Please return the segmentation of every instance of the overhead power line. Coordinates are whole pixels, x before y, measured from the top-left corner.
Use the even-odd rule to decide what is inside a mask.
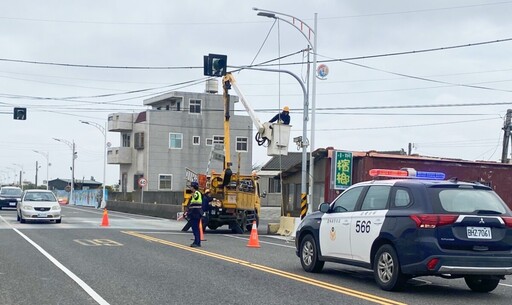
[[[103,65],[81,64],[51,62],[27,60],[3,58],[0,58],[0,61],[9,62],[31,64],[61,66],[79,68],[115,69],[153,70],[176,70],[199,69],[203,69],[203,66],[125,66]],[[322,63],[366,59],[384,57],[404,55],[447,50],[452,49],[478,46],[482,45],[512,41],[512,38],[505,38],[496,40],[472,43],[460,45],[424,49],[409,51],[397,52],[362,56],[343,58],[333,58],[326,60],[319,60],[318,63]],[[274,66],[278,65],[282,66],[291,65],[303,65],[305,62],[296,62],[269,64],[271,63],[302,52],[304,50],[301,50],[287,55],[254,65],[249,65],[245,67],[266,66]],[[319,54],[317,55],[329,58],[330,57]],[[232,67],[241,67],[239,66],[229,66]]]

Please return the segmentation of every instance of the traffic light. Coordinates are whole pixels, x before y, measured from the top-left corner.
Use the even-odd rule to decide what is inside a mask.
[[[24,108],[15,107],[13,112],[13,116],[14,120],[26,120],[27,114],[27,110],[28,109]]]
[[[204,75],[207,76],[211,76],[220,77],[226,75],[227,65],[227,56],[225,55],[213,54],[209,54],[208,56],[204,56]]]

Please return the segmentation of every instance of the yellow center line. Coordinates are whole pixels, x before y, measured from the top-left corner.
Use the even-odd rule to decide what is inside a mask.
[[[131,231],[121,231],[123,233],[150,241],[155,242],[188,251],[193,252],[232,263],[280,276],[289,279],[329,290],[369,301],[375,303],[385,305],[405,305],[407,304],[385,298],[336,285],[326,282],[317,280],[281,270],[257,264],[231,257],[191,247],[165,240]]]

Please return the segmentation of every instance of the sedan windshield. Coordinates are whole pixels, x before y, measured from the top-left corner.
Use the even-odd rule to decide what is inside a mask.
[[[14,196],[21,196],[22,194],[22,193],[21,189],[12,188],[2,188],[0,193],[1,195]]]
[[[35,193],[27,193],[24,198],[24,201],[56,201],[56,197],[52,194],[54,193],[37,193],[33,192]]]

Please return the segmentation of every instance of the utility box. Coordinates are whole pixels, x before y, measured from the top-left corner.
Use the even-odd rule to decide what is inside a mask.
[[[275,123],[271,125],[272,134],[270,143],[267,149],[267,155],[269,156],[288,155],[288,148],[290,136],[291,125],[287,125]]]

